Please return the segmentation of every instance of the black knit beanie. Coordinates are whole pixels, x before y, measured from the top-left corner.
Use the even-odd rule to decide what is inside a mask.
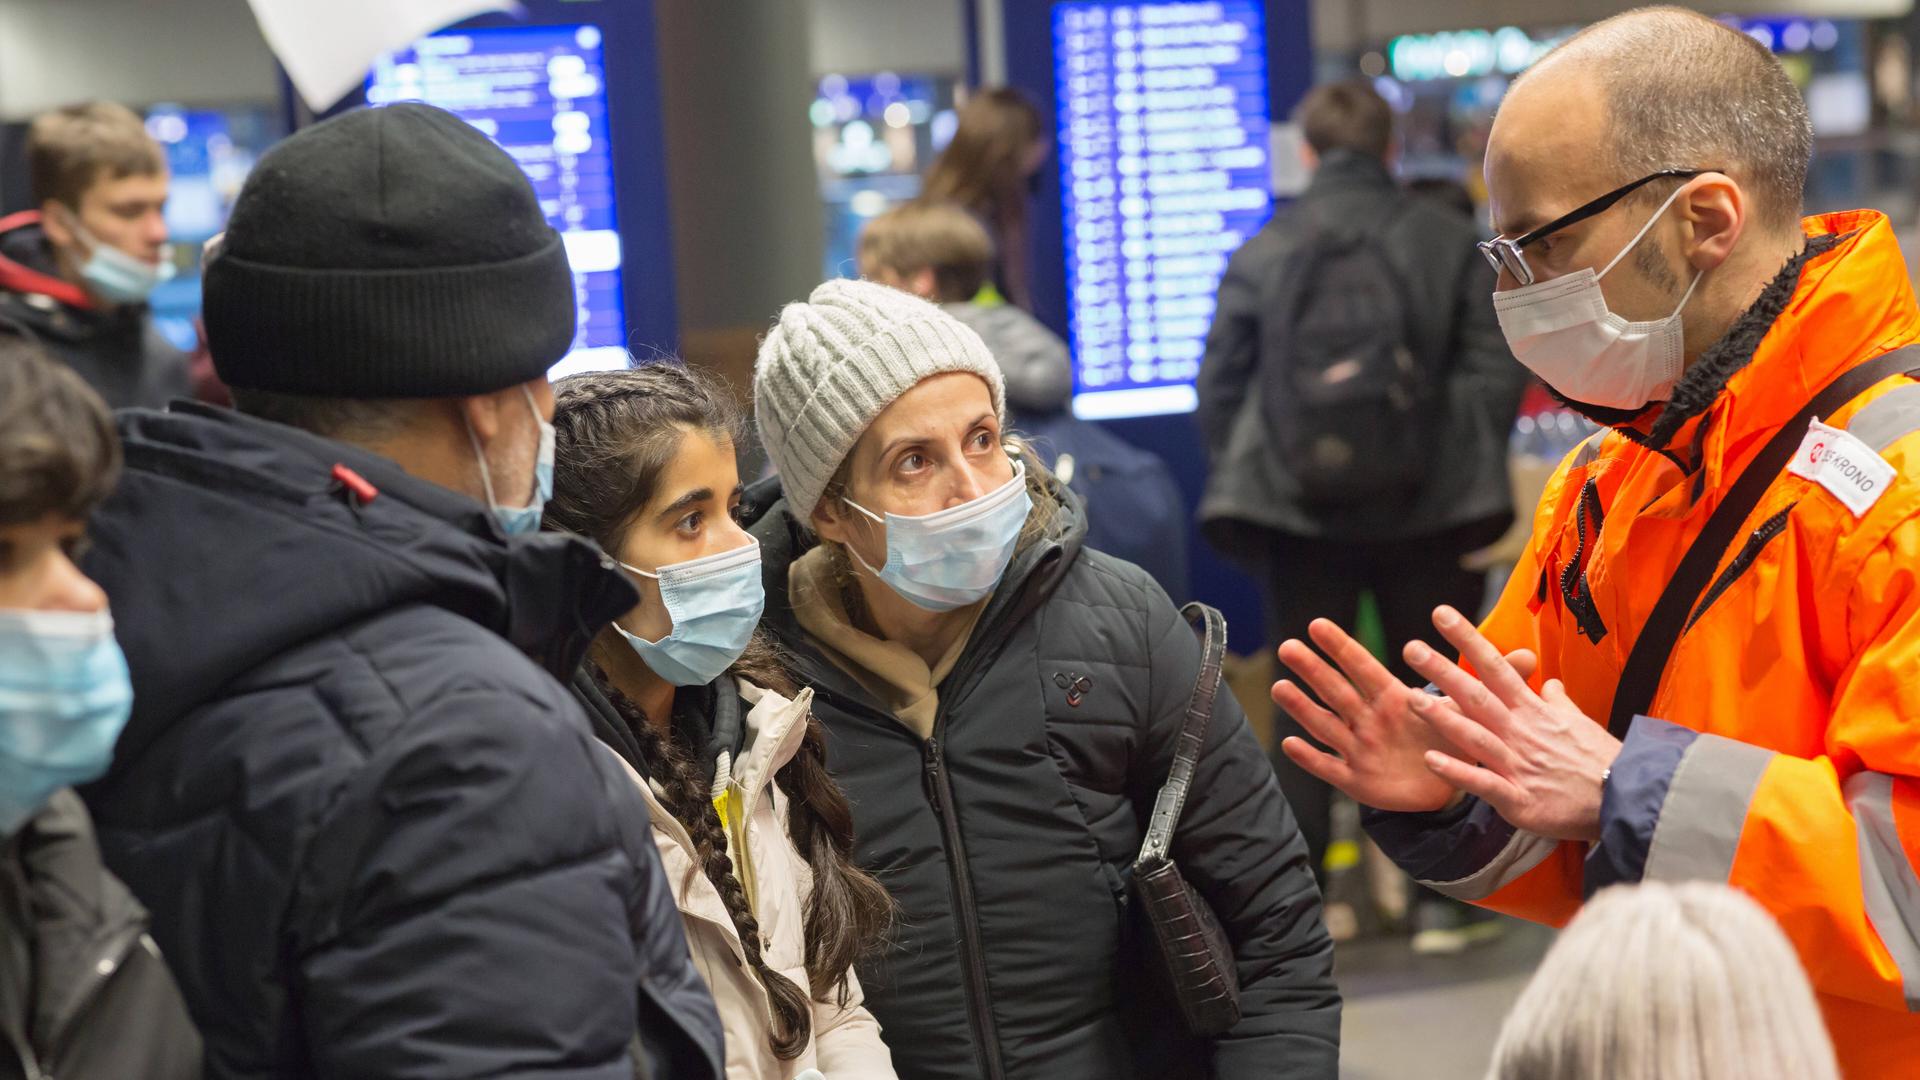
[[[294,134],[261,158],[235,203],[225,236],[204,270],[204,319],[215,370],[230,387],[333,398],[453,397],[492,392],[538,377],[568,351],[575,334],[576,306],[572,276],[560,235],[547,224],[530,183],[514,160],[468,123],[438,108],[412,103],[356,110]]]

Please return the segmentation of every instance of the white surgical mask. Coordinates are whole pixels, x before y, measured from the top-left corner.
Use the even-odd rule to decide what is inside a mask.
[[[875,570],[848,544],[850,556],[909,601],[924,609],[942,612],[964,607],[985,598],[998,584],[1012,558],[1021,531],[1033,506],[1026,489],[1024,465],[1016,460],[1013,476],[1006,484],[971,501],[931,514],[913,517],[887,513],[884,518],[847,499],[847,504],[887,529],[887,560]]]
[[[1615,409],[1633,410],[1666,398],[1680,377],[1683,364],[1683,329],[1680,315],[1701,279],[1698,271],[1674,311],[1663,319],[1633,323],[1608,310],[1599,282],[1639,243],[1681,193],[1677,188],[1626,246],[1600,272],[1588,267],[1558,278],[1492,294],[1502,332],[1516,358],[1555,389],[1573,401]]]

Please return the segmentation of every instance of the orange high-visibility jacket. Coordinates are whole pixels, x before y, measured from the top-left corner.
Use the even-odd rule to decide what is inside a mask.
[[[1537,921],[1562,925],[1596,887],[1637,879],[1719,879],[1746,890],[1778,918],[1811,975],[1848,1077],[1920,1077],[1920,771],[1920,384],[1895,375],[1822,421],[1846,434],[1814,436],[1772,484],[1721,561],[1694,621],[1673,650],[1649,717],[1637,719],[1605,786],[1600,843],[1556,842],[1513,829],[1475,799],[1439,815],[1368,815],[1373,834],[1414,875],[1458,897]],[[1727,340],[1759,340],[1749,363],[1727,378],[1710,405],[1658,450],[1642,445],[1648,425],[1600,434],[1572,453],[1546,488],[1526,552],[1483,630],[1503,652],[1526,647],[1540,654],[1539,680],[1558,678],[1585,713],[1604,723],[1634,639],[1691,542],[1751,457],[1824,386],[1847,368],[1920,340],[1920,315],[1890,223],[1877,212],[1853,212],[1806,219],[1807,236],[1842,238],[1775,283],[1772,326],[1765,294]]]

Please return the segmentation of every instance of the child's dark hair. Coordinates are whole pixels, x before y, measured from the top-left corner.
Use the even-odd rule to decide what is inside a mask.
[[[575,532],[615,551],[624,532],[656,492],[660,476],[688,433],[699,432],[736,441],[744,426],[739,408],[718,380],[675,363],[660,362],[622,371],[574,375],[555,384],[556,455],[554,492],[543,517],[549,527]],[[852,816],[847,800],[826,769],[823,732],[810,715],[802,748],[776,777],[789,799],[789,837],[811,868],[813,882],[804,918],[807,977],[818,1000],[848,1001],[848,972],[857,957],[884,937],[894,911],[890,896],[876,880],[852,864]],[[767,991],[773,1007],[771,1046],[780,1058],[793,1059],[811,1039],[811,1005],[800,988],[764,963],[757,920],[728,854],[727,839],[698,764],[669,725],[665,735],[589,661],[589,670],[631,729],[674,817],[686,826],[702,869],[721,895],[755,973]],[[792,698],[798,689],[767,639],[758,635],[729,673]]]
[[[73,370],[47,357],[39,346],[7,324],[0,324],[0,524],[11,525],[36,521],[50,514],[76,520],[85,518],[111,490],[120,471],[120,450],[111,415],[101,399]]]

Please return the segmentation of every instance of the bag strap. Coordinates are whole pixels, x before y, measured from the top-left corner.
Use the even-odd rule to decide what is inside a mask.
[[[1920,346],[1908,346],[1887,353],[1847,370],[1830,382],[1776,432],[1736,480],[1683,557],[1642,628],[1622,671],[1607,726],[1615,737],[1623,740],[1633,719],[1651,707],[1670,656],[1719,563],[1750,514],[1797,450],[1813,418],[1831,414],[1886,378],[1899,374],[1920,377]]]
[[[1181,614],[1190,624],[1198,618],[1204,630],[1200,669],[1188,705],[1167,781],[1159,791],[1139,857],[1143,863],[1167,858],[1211,721],[1225,652],[1226,624],[1223,616],[1216,608],[1194,601],[1181,609]]]

